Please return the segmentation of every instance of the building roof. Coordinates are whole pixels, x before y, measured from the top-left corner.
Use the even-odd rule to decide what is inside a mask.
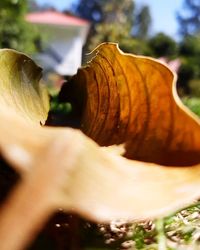
[[[89,22],[83,19],[73,16],[65,14],[64,14],[60,12],[49,10],[45,11],[42,11],[38,12],[28,13],[26,16],[26,20],[31,23],[45,24],[49,24],[65,26],[88,26],[89,24]]]

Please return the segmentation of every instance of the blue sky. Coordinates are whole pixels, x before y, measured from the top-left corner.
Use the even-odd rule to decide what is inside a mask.
[[[138,7],[139,6],[143,4],[145,4],[149,5],[153,21],[152,26],[152,31],[153,33],[157,32],[162,31],[171,36],[174,38],[177,38],[177,34],[178,26],[175,15],[176,15],[176,11],[180,10],[182,7],[183,0],[135,0],[135,1]],[[72,4],[76,2],[78,0],[37,0],[38,3],[43,5],[44,4],[48,4],[55,7],[60,10],[66,9]]]

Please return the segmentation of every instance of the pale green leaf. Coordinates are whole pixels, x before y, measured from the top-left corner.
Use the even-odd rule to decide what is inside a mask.
[[[41,76],[42,71],[29,57],[22,53],[13,50],[7,49],[2,49],[0,52],[0,109],[9,109],[13,110],[28,121],[39,124],[40,123],[44,123],[47,117],[48,112],[49,108],[49,103],[48,94],[44,86],[39,83]]]

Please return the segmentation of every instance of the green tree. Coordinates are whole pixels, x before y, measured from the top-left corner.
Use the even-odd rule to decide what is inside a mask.
[[[198,84],[196,84],[196,90],[192,92],[196,92],[197,88],[199,93],[200,66],[199,68],[200,48],[200,35],[192,36],[187,35],[182,41],[179,46],[179,54],[182,60],[182,64],[179,71],[179,76],[178,80],[179,86],[183,88],[187,94],[189,94],[191,89],[191,81],[196,79],[197,82],[198,80]]]
[[[88,20],[93,24],[102,22],[103,20],[103,5],[107,2],[104,0],[79,0],[79,1],[75,7],[74,6],[75,12],[75,14],[79,15],[79,16]]]
[[[33,12],[42,10],[41,9],[41,8],[37,3],[35,0],[28,0],[28,1],[27,5],[28,3],[27,9],[28,7],[28,12]]]
[[[35,41],[37,37],[37,33],[34,27],[30,27],[30,26],[25,20],[25,15],[27,12],[28,7],[27,5],[27,1],[25,0],[1,0],[0,3],[0,21],[1,19],[0,26],[0,48],[11,48],[28,53],[33,53],[36,49],[36,47],[34,41]]]
[[[148,37],[150,27],[152,22],[149,7],[146,5],[145,5],[141,7],[141,8],[138,12],[136,16],[136,22],[134,26],[134,33],[138,38],[142,40],[146,40]]]
[[[93,27],[97,24],[101,24],[105,23],[108,24],[112,23],[113,25],[115,24],[119,25],[115,28],[117,29],[117,28],[122,25],[129,26],[129,29],[133,23],[133,19],[134,3],[132,0],[123,0],[125,1],[117,0],[112,0],[108,1],[104,0],[79,0],[76,7],[75,8],[75,14],[90,21]]]
[[[185,93],[189,94],[193,93],[194,94],[199,93],[200,75],[199,61],[200,55],[200,1],[196,0],[184,0],[183,9],[177,15],[177,19],[179,23],[179,30],[182,37],[182,42],[181,40],[180,46],[179,53],[182,60],[182,64],[179,71],[179,76],[178,80],[179,86],[181,86],[185,92]]]
[[[196,34],[200,33],[200,1],[198,0],[184,0],[183,10],[178,12],[177,17],[177,19],[180,25],[179,29],[180,31],[180,33],[183,37],[189,35]]]
[[[95,35],[91,40],[92,45],[93,47],[97,45],[97,44],[101,42],[105,42],[109,41],[118,42],[122,44],[124,39],[126,39],[130,38],[131,29],[133,22],[133,14],[134,6],[132,0],[126,0],[122,2],[119,0],[112,0],[102,5],[102,11],[103,13],[102,22],[95,25]]]
[[[76,12],[80,16],[89,20],[92,22],[92,27],[90,35],[88,39],[88,45],[86,50],[91,50],[95,48],[99,43],[106,42],[117,42],[124,51],[129,52],[134,52],[140,53],[143,45],[136,39],[132,37],[132,33],[133,27],[135,20],[135,14],[134,16],[135,6],[134,1],[130,0],[123,0],[125,1],[117,0],[112,0],[108,1],[104,0],[80,0],[76,8]]]
[[[169,57],[173,57],[177,55],[178,50],[177,45],[175,40],[174,40],[169,36],[163,33],[158,33],[148,41],[149,46],[152,53],[152,56],[159,57],[165,56]]]

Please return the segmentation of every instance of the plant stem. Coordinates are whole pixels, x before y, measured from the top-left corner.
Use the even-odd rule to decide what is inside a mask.
[[[164,230],[164,219],[160,218],[162,219],[157,219],[155,222],[155,224],[157,232],[157,236],[158,250],[167,250],[166,238]]]
[[[52,207],[48,205],[50,204],[44,198],[43,193],[38,192],[39,188],[29,182],[20,182],[16,188],[11,194],[1,208],[0,213],[0,250],[21,250],[30,243],[41,229],[44,223],[48,218],[52,211]]]

